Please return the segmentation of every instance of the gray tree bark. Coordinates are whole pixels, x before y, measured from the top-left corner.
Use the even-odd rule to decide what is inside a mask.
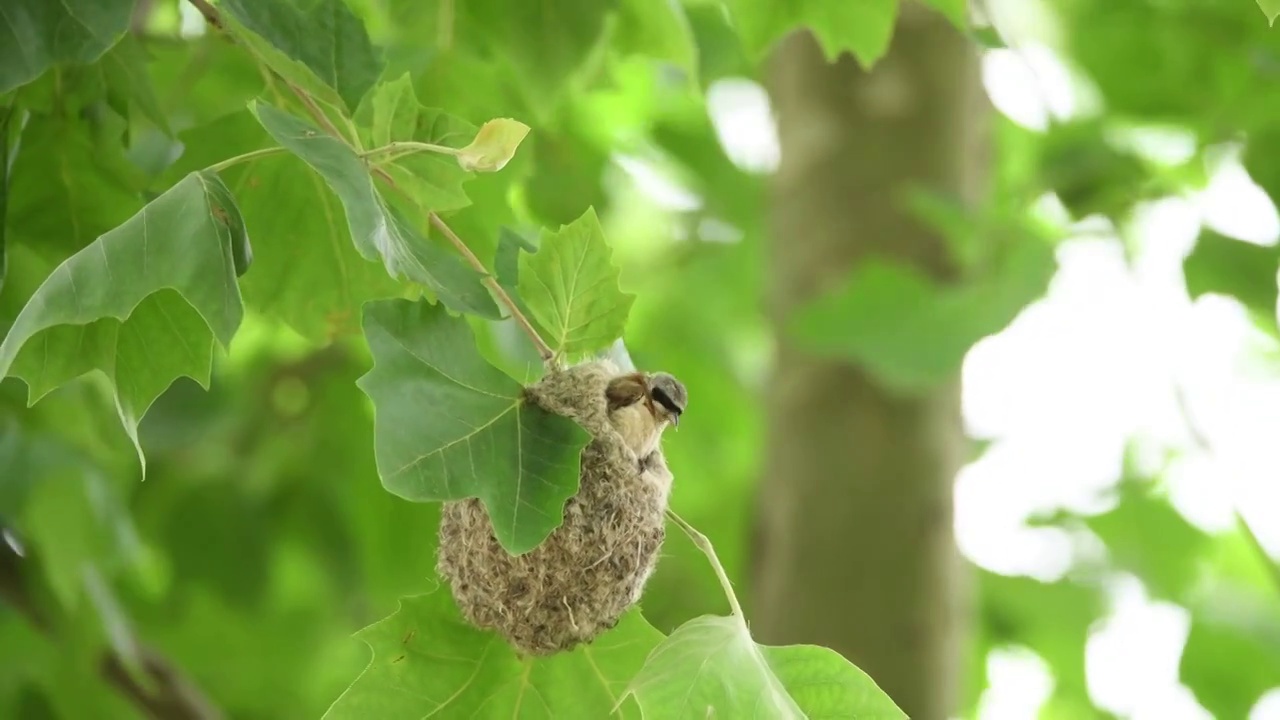
[[[854,364],[811,356],[789,342],[785,326],[794,309],[845,277],[857,263],[875,254],[910,263],[943,280],[953,274],[942,239],[908,214],[899,198],[910,182],[972,201],[981,193],[985,170],[987,105],[979,79],[977,49],[940,16],[905,2],[890,53],[868,74],[848,55],[828,66],[811,34],[797,33],[784,40],[771,60],[767,80],[778,123],[782,157],[772,188],[769,311],[779,342],[774,373],[765,399],[769,430],[757,528],[752,627],[761,643],[818,643],[834,648],[871,675],[914,720],[942,720],[958,712],[968,599],[965,575],[952,533],[952,482],[966,455],[959,405],[959,378],[921,398],[894,395]]]

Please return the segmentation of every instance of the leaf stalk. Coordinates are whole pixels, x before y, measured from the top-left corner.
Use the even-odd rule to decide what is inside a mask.
[[[431,152],[456,156],[461,153],[460,149],[436,144],[414,141],[393,141],[385,145],[360,153],[360,157],[367,159],[392,154],[398,157],[414,154],[420,152]]]
[[[550,366],[555,361],[556,355],[481,261],[436,213],[428,213],[430,223],[449,240],[473,268],[484,275],[483,282],[507,308],[511,316],[528,336],[546,365]],[[307,91],[286,79],[281,78],[325,132],[350,146],[350,141],[342,134]],[[218,11],[206,0],[188,0],[214,28],[225,30],[225,24]],[[416,150],[429,150],[457,155],[456,150],[442,146],[430,146],[426,143],[402,141],[402,147],[412,147]],[[380,168],[374,167],[370,170],[395,190],[405,193],[390,175]]]
[[[252,151],[226,159],[208,167],[207,169],[213,172],[220,172],[232,166],[264,157],[281,153],[286,149],[280,146],[276,146]]]
[[[668,509],[666,513],[667,517],[681,529],[690,539],[697,548],[706,555],[715,572],[731,608],[731,615],[745,622],[745,616],[727,574],[716,553],[713,546],[708,538],[680,516],[674,510]]]

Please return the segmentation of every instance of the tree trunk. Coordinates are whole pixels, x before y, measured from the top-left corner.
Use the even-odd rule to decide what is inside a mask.
[[[952,482],[965,457],[958,378],[924,396],[910,398],[891,394],[855,364],[810,356],[789,342],[785,326],[793,310],[848,275],[855,264],[871,255],[890,256],[945,280],[953,274],[942,239],[907,214],[900,197],[911,183],[972,202],[980,193],[985,170],[986,101],[979,80],[977,50],[940,16],[904,3],[890,53],[868,74],[848,55],[828,66],[811,34],[798,32],[782,42],[770,63],[768,83],[779,127],[781,163],[773,184],[770,313],[779,344],[775,368],[765,401],[770,433],[760,500],[752,627],[761,643],[818,643],[834,648],[870,674],[914,720],[942,720],[958,712],[968,599],[967,586],[952,532]]]

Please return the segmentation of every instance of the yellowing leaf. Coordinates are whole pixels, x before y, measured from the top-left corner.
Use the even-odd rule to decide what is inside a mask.
[[[530,130],[529,126],[508,117],[491,120],[483,125],[472,142],[467,146],[458,151],[456,157],[459,164],[464,170],[480,172],[495,172],[500,170],[510,161],[519,146]]]
[[[1275,20],[1280,14],[1280,0],[1257,0],[1257,4],[1267,17],[1270,25],[1273,25]]]

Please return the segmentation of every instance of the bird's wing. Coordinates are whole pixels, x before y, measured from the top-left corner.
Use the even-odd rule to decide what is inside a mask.
[[[642,374],[638,373],[630,373],[613,379],[606,387],[606,398],[611,408],[616,408],[629,406],[645,398],[647,394],[647,385]]]

